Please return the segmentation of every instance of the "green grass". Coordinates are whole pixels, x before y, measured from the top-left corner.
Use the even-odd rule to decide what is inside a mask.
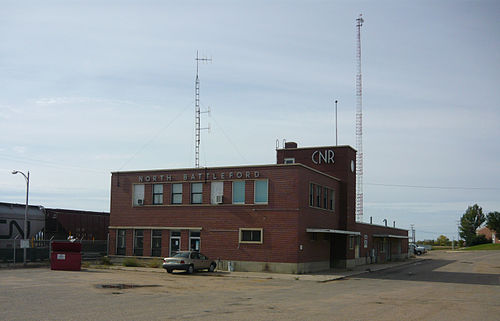
[[[143,265],[135,258],[125,258],[123,261],[123,266],[130,267],[142,267]]]
[[[488,244],[483,244],[469,247],[462,249],[464,250],[468,250],[472,251],[477,250],[500,250],[500,244],[496,244],[490,243]]]

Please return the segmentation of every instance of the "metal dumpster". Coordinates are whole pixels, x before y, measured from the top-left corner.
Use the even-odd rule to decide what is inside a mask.
[[[81,243],[77,242],[63,242],[55,241],[51,243],[51,270],[81,271],[81,263],[82,259],[81,248],[82,248]]]

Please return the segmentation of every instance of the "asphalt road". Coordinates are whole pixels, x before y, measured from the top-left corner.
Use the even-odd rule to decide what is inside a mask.
[[[286,280],[273,278],[271,273],[268,278],[245,278],[223,277],[206,274],[176,274],[89,269],[81,272],[53,271],[46,268],[28,269],[0,270],[0,320],[222,320],[468,320],[495,320],[500,313],[500,251],[455,253],[433,252],[425,256],[426,260],[388,270],[364,274],[337,281],[322,283],[300,280]]]

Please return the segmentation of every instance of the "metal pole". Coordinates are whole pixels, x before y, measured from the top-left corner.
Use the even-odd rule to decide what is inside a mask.
[[[28,233],[27,229],[28,213],[28,207],[29,187],[29,176],[30,174],[28,170],[27,174],[27,178],[22,172],[23,176],[25,176],[27,184],[26,193],[26,203],[25,207],[24,224],[24,243],[28,237],[27,233]],[[23,265],[25,266],[27,265],[26,258],[27,251],[25,246],[23,249]]]
[[[338,133],[337,126],[338,128],[337,121],[337,106],[338,100],[335,100],[335,132],[336,142],[336,146],[338,146]]]

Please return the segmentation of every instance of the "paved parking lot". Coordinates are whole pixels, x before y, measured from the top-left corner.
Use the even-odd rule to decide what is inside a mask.
[[[500,251],[479,252],[431,252],[418,262],[376,272],[359,274],[335,281],[325,282],[294,276],[281,277],[273,274],[212,274],[170,274],[145,271],[87,269],[80,272],[52,271],[47,268],[23,269],[0,269],[0,320],[184,320],[189,319],[218,320],[222,319],[241,320],[455,320],[482,320],[495,319],[500,313],[498,302],[500,295]]]

